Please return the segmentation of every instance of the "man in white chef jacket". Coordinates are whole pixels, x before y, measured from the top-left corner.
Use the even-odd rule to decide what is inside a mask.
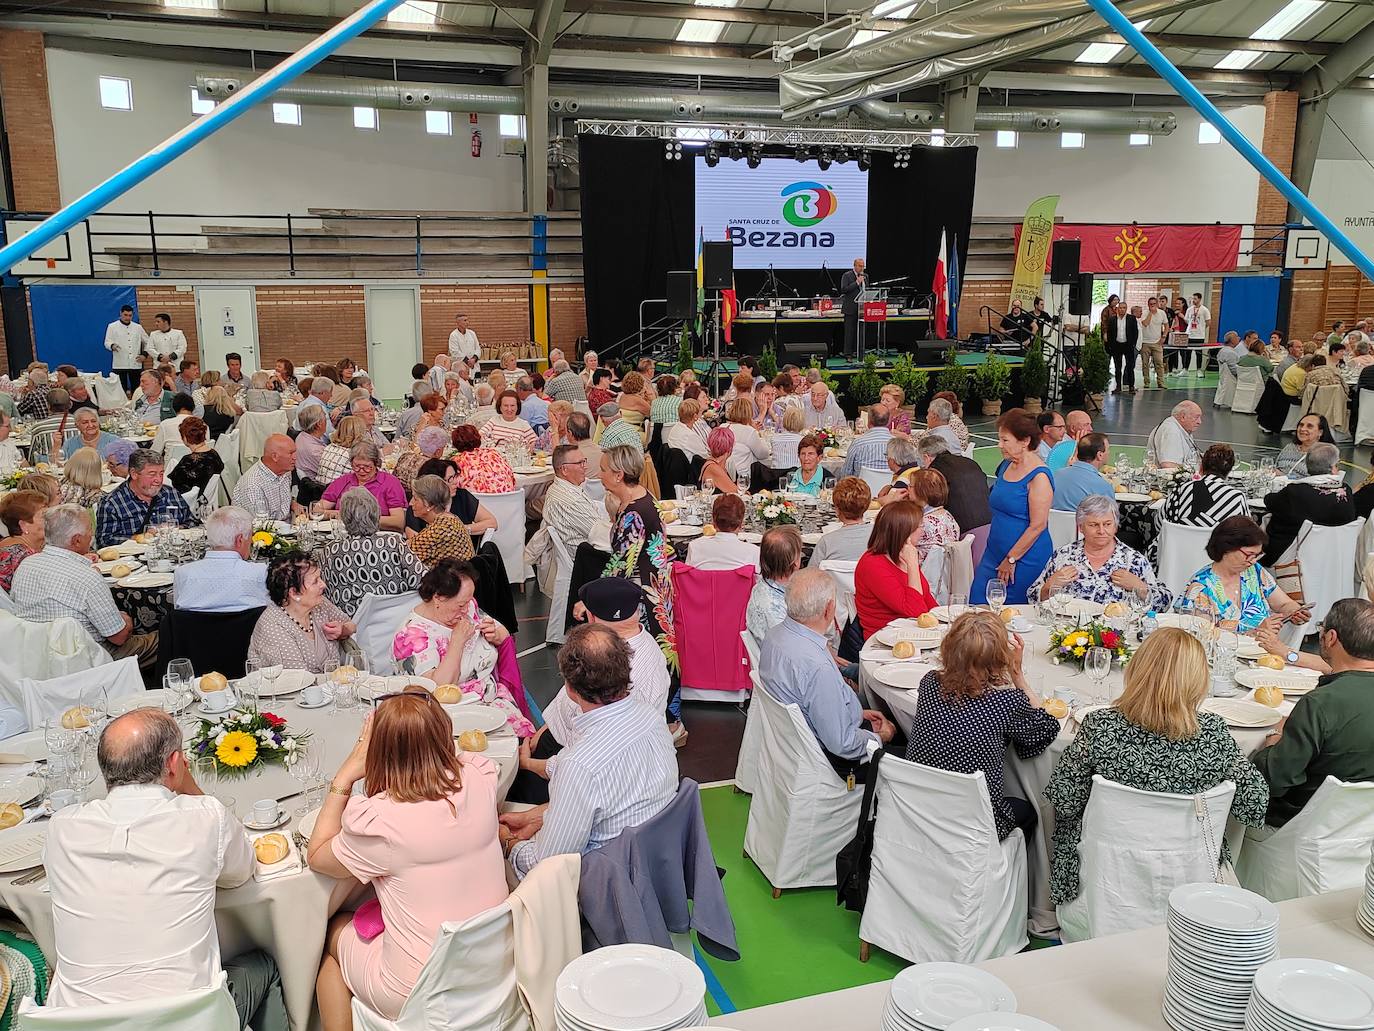
[[[468,328],[468,314],[459,312],[455,317],[456,328],[451,332],[448,343],[448,352],[451,358],[457,361],[475,360],[480,358],[480,346],[477,335],[474,331]]]
[[[103,346],[112,353],[112,370],[119,375],[126,392],[130,392],[137,387],[142,371],[140,356],[150,344],[149,337],[141,325],[133,321],[133,307],[125,304],[120,310],[119,318],[108,325]]]
[[[159,313],[154,316],[154,330],[149,334],[150,350],[159,364],[166,363],[177,367],[186,356],[187,342],[182,330],[173,328],[171,316],[166,313]]]

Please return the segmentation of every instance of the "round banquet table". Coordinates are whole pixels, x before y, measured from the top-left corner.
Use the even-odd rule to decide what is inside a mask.
[[[351,879],[336,880],[304,868],[300,870],[261,882],[254,878],[239,887],[217,891],[215,914],[222,956],[227,958],[258,947],[276,957],[291,1028],[302,1031],[308,1027],[314,1002],[315,984],[328,919],[352,898],[368,892]],[[356,742],[366,708],[337,712],[328,707],[305,710],[291,696],[262,700],[260,709],[286,718],[290,731],[311,733],[310,745],[320,755],[322,778],[331,777]],[[51,902],[46,879],[25,885],[14,885],[12,875],[0,875],[0,903],[16,914],[37,941],[51,965],[56,962]],[[234,810],[240,818],[251,811],[254,800],[291,795],[302,790],[282,766],[268,766],[243,778],[203,786],[207,794],[232,797]],[[505,798],[518,769],[518,741],[507,728],[490,735],[486,756],[499,765],[498,801]],[[301,821],[295,812],[302,799],[294,797],[282,803],[292,817],[279,831],[291,835]],[[103,798],[106,789],[98,776],[88,795]]]
[[[1040,816],[1034,836],[1027,841],[1029,929],[1041,937],[1057,937],[1058,923],[1054,905],[1050,901],[1050,875],[1049,844],[1054,828],[1054,811],[1043,795],[1058,758],[1073,739],[1077,726],[1071,714],[1061,721],[1061,733],[1041,755],[1024,761],[1008,747],[1004,769],[1004,786],[1008,795],[1024,798],[1036,805]],[[1033,688],[1047,698],[1058,688],[1067,688],[1073,695],[1072,707],[1106,703],[1119,696],[1124,689],[1124,674],[1116,664],[1101,690],[1076,665],[1056,665],[1048,654],[1049,628],[1037,625],[1022,635],[1026,643],[1024,671]],[[894,664],[916,668],[911,684],[934,667],[937,652],[921,651],[911,660],[892,660],[891,650],[871,638],[860,653],[860,693],[866,707],[883,711],[909,737],[917,707],[918,689],[891,686],[880,681],[880,668]],[[1230,729],[1242,752],[1248,756],[1259,750],[1269,730]],[[1244,836],[1234,825],[1226,832],[1234,860]],[[1280,712],[1292,711],[1287,702]]]

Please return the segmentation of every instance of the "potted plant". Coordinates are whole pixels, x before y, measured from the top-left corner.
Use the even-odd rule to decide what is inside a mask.
[[[904,394],[905,402],[903,407],[915,417],[916,409],[923,404],[929,389],[929,378],[928,373],[915,367],[910,355],[905,353],[898,356],[893,363],[890,375],[891,383],[901,388]]]
[[[978,394],[982,401],[982,413],[986,416],[1000,416],[1002,405],[1002,399],[1010,388],[1011,380],[1010,368],[1004,359],[996,353],[989,353],[982,364],[975,369],[974,376]]]
[[[847,392],[858,409],[873,405],[878,401],[883,382],[882,378],[877,371],[877,356],[870,354],[864,360],[862,368],[850,378]]]
[[[680,335],[680,341],[676,372],[680,373],[688,369],[694,368],[694,359],[691,334],[688,328],[684,325]]]
[[[968,394],[970,385],[968,371],[958,364],[957,353],[954,347],[950,347],[944,354],[944,364],[937,374],[935,387],[937,392],[946,391],[952,392],[962,403]]]
[[[1021,382],[1024,395],[1024,409],[1034,415],[1042,410],[1042,402],[1049,385],[1049,370],[1045,359],[1042,338],[1036,336],[1026,353],[1021,370]]]
[[[778,374],[777,358],[774,344],[771,340],[762,353],[759,360],[759,374],[764,377],[765,381],[771,383]]]
[[[1091,397],[1094,404],[1100,409],[1103,401],[1103,397],[1110,381],[1110,364],[1107,352],[1098,329],[1094,328],[1088,335],[1081,349],[1080,361],[1082,382],[1085,393]]]

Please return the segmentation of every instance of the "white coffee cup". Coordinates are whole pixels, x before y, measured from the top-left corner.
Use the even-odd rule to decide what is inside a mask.
[[[264,825],[273,822],[279,812],[279,806],[276,800],[271,798],[254,801],[252,812],[254,822],[260,825]]]
[[[304,703],[312,706],[321,704],[324,700],[324,690],[322,685],[316,684],[312,684],[306,686],[301,693],[301,698]]]
[[[231,699],[228,691],[213,691],[203,695],[202,702],[205,709],[212,712],[222,712],[231,708]]]
[[[50,793],[47,800],[49,809],[54,812],[79,801],[79,796],[76,791],[69,789],[59,789]]]

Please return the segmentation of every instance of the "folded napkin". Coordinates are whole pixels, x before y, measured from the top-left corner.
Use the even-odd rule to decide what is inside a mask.
[[[267,865],[255,860],[253,878],[260,883],[286,876],[294,875],[302,869],[302,858],[290,832],[283,829],[275,832],[266,832],[250,836],[250,842],[264,836],[268,833],[281,833],[287,842],[288,852],[286,857],[276,863]]]

